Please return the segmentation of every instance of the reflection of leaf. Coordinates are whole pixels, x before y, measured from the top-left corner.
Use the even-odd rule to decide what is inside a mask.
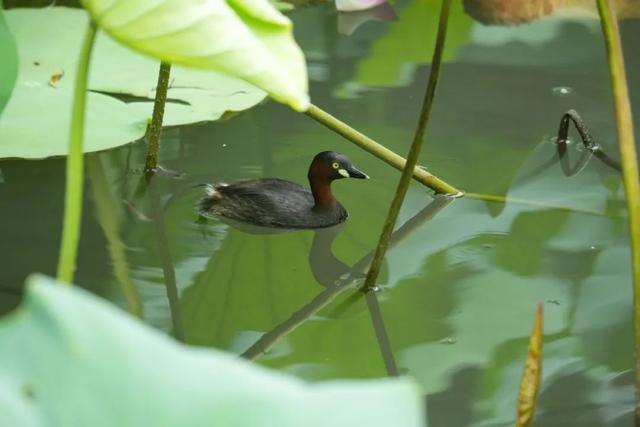
[[[2,10],[0,8],[0,58],[3,58],[0,62],[0,115],[9,98],[13,88],[18,70],[18,61],[14,39],[8,29],[4,19]]]
[[[436,1],[411,0],[405,8],[398,13],[399,21],[390,25],[389,33],[373,43],[371,54],[358,63],[357,73],[354,79],[359,84],[370,86],[396,86],[405,85],[411,80],[411,76],[406,74],[407,68],[417,63],[427,63],[431,61],[435,44],[440,4]],[[443,59],[447,61],[453,58],[457,50],[462,43],[466,42],[471,25],[471,19],[464,15],[460,2],[454,2],[451,7],[449,22],[449,31]]]
[[[195,284],[184,292],[182,303],[187,342],[200,345],[206,344],[226,348],[241,330],[265,331],[289,317],[291,313],[323,289],[319,286],[310,286],[310,273],[307,259],[309,250],[305,234],[295,232],[278,235],[250,235],[231,229],[227,235],[221,247],[201,274],[197,276]]]
[[[75,67],[72,59],[80,49],[81,29],[85,27],[86,15],[82,10],[59,8],[49,8],[38,10],[12,10],[6,13],[7,21],[18,42],[18,52],[20,59],[20,70],[16,87],[5,112],[0,118],[0,157],[16,157],[35,158],[66,154],[68,146],[68,129],[70,120],[72,83],[75,78]],[[132,95],[149,99],[149,102],[125,103],[100,93],[88,93],[88,100],[85,151],[90,152],[125,144],[143,136],[148,118],[151,114],[158,67],[157,63],[127,50],[105,37],[98,37],[92,57],[92,68],[90,72],[90,89],[111,93]],[[210,72],[193,71],[175,67],[172,71],[174,87],[169,90],[169,98],[180,102],[168,102],[164,120],[167,126],[218,119],[225,111],[246,109],[263,99],[264,93],[241,81]],[[57,81],[55,89],[47,84],[53,74],[59,73],[61,69],[66,70],[64,79]]]
[[[241,78],[269,92],[275,99],[290,104],[294,109],[305,110],[308,106],[306,63],[302,53],[292,37],[292,23],[265,0],[215,0],[204,2],[193,0],[178,2],[157,2],[150,0],[84,0],[83,3],[99,26],[120,42],[138,51],[170,63],[216,71]]]
[[[501,64],[517,66],[530,66],[534,67],[549,66],[566,66],[571,63],[580,64],[597,61],[604,56],[604,45],[599,43],[600,33],[597,20],[586,18],[583,13],[567,13],[556,14],[533,22],[529,24],[515,27],[487,26],[475,25],[473,42],[468,44],[460,50],[458,59],[467,63]]]
[[[310,385],[282,374],[267,371],[218,351],[187,348],[170,340],[82,290],[68,288],[37,275],[29,280],[27,298],[23,308],[0,324],[0,392],[2,396],[0,424],[4,426],[86,426],[88,420],[98,420],[96,424],[106,426],[149,425],[179,426],[210,426],[213,420],[220,426],[254,425],[275,426],[298,426],[357,425],[362,422],[369,426],[396,425],[410,427],[422,425],[421,402],[416,384],[406,379]]]
[[[525,369],[522,378],[520,386],[517,413],[517,419],[516,426],[521,427],[528,427],[533,419],[540,385],[542,366],[543,325],[543,314],[542,305],[538,304],[536,311],[533,330],[530,337]]]
[[[582,337],[584,343],[582,349],[584,356],[592,363],[596,363],[608,366],[611,370],[618,371],[626,370],[633,360],[633,349],[632,342],[629,338],[633,334],[632,307],[633,298],[628,244],[625,237],[623,242],[616,246],[604,246],[604,250],[599,253],[591,275],[585,279],[581,287],[576,310],[575,333]],[[595,252],[600,250],[601,245],[596,241]]]
[[[534,276],[538,274],[541,267],[539,263],[543,262],[543,254],[547,247],[548,241],[560,231],[567,221],[570,213],[558,211],[549,210],[541,212],[524,212],[517,216],[512,223],[509,234],[502,239],[495,252],[495,260],[496,264],[507,270],[523,276]],[[527,250],[522,250],[522,242],[526,242]]]

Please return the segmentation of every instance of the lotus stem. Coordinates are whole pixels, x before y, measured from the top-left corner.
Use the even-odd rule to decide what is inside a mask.
[[[597,4],[606,45],[611,84],[613,93],[614,108],[622,172],[627,204],[631,246],[634,297],[633,304],[634,330],[635,373],[635,425],[640,427],[640,182],[634,138],[633,123],[621,41],[616,14],[611,2],[604,0],[598,0]]]
[[[385,254],[402,205],[408,189],[410,180],[414,172],[418,157],[422,147],[426,128],[431,111],[437,87],[443,50],[445,41],[451,0],[444,0],[441,7],[437,38],[428,83],[418,124],[405,166],[402,173],[376,248],[374,256],[362,289],[365,293],[374,289]]]
[[[69,153],[67,158],[66,171],[65,200],[62,236],[57,271],[57,278],[61,281],[69,284],[73,283],[82,217],[83,187],[84,179],[83,146],[87,82],[91,53],[95,38],[97,28],[94,22],[90,20],[87,27],[80,54],[75,81],[69,141]]]
[[[317,106],[312,104],[305,114],[367,151],[398,170],[403,171],[407,162],[406,159],[341,121],[327,112]],[[417,181],[430,188],[438,194],[451,195],[462,195],[461,191],[423,169],[414,165],[412,168],[413,172],[412,177]]]
[[[149,126],[148,133],[147,154],[145,162],[145,173],[152,173],[157,169],[158,165],[159,152],[162,127],[170,75],[171,69],[171,64],[163,62],[161,62],[158,75],[154,105],[151,122]]]

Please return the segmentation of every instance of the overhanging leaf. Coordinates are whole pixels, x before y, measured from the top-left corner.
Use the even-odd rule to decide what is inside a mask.
[[[157,0],[83,0],[84,5],[101,28],[125,45],[143,53],[170,63],[220,72],[243,79],[267,91],[272,97],[302,111],[309,106],[306,66],[303,54],[293,39],[291,22],[266,0],[186,0],[181,2]]]
[[[24,307],[0,324],[0,425],[59,426],[85,426],[89,422],[96,426],[137,425],[172,426],[223,426],[252,425],[285,427],[294,426],[366,425],[371,426],[423,426],[420,396],[414,383],[406,379],[389,379],[363,382],[343,381],[312,385],[250,364],[223,352],[185,347],[136,321],[122,312],[79,289],[66,288],[42,276],[32,276],[28,281],[27,297]]]

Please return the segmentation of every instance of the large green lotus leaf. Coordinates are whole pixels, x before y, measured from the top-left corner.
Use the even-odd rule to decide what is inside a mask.
[[[239,79],[210,71],[204,71],[178,66],[172,66],[169,86],[167,94],[168,101],[164,119],[164,126],[177,125],[219,119],[225,111],[238,111],[248,109],[263,100],[267,96],[265,92]],[[149,103],[135,103],[146,112],[152,111],[150,103],[154,100],[159,65],[157,61],[142,55],[137,54],[117,43],[110,38],[101,33],[97,39],[92,60],[92,68],[89,86],[91,90],[116,94],[129,95],[148,99]],[[82,11],[68,11],[78,15]],[[78,18],[85,19],[81,14]]]
[[[2,10],[0,10],[0,57],[2,60],[0,63],[0,115],[10,96],[16,79],[18,64],[15,42],[7,26],[3,17]]]
[[[68,136],[72,97],[72,93],[56,90],[38,82],[37,86],[30,87],[22,84],[16,88],[10,101],[0,120],[0,157],[40,158],[56,155],[66,155],[68,151]],[[143,136],[146,128],[146,116],[137,109],[128,109],[125,104],[105,95],[91,94],[88,100],[88,109],[86,117],[86,137],[84,151],[88,152],[106,149],[135,140]]]
[[[142,324],[110,305],[77,288],[69,288],[41,276],[32,276],[28,281],[27,296],[24,306],[0,324],[0,424],[8,426],[102,426],[127,426],[142,425],[165,426],[239,426],[332,426],[336,425],[401,426],[423,426],[421,398],[415,383],[406,379],[383,380],[360,382],[347,381],[310,385],[296,379],[255,366],[223,352],[185,347]]]
[[[16,10],[6,12],[8,25],[18,41],[20,68],[16,88],[0,121],[0,157],[39,158],[67,154],[72,92],[75,75],[75,62],[82,38],[82,29],[86,26],[87,16],[82,10],[62,8]],[[131,142],[143,136],[147,120],[151,115],[159,63],[126,49],[104,36],[99,35],[93,52],[90,76],[90,90],[139,97],[143,102],[126,102],[98,93],[89,93],[86,129],[85,152],[101,150]],[[225,111],[235,111],[249,108],[265,98],[264,92],[240,80],[214,73],[174,67],[164,119],[165,125],[177,125],[218,119]],[[52,87],[47,83],[53,74],[63,73],[63,77]]]
[[[303,54],[293,39],[291,22],[266,0],[236,0],[232,1],[214,0],[187,0],[179,2],[152,0],[86,0],[82,2],[99,26],[123,44],[147,55],[175,64],[220,72],[243,79],[265,90],[277,100],[287,103],[297,110],[304,110],[309,106],[306,66]]]
[[[38,158],[67,153],[74,71],[82,37],[83,21],[60,19],[65,9],[44,9],[37,11],[13,10],[5,13],[8,25],[16,40],[19,59],[19,72],[14,91],[0,119],[0,157]],[[108,148],[138,139],[145,133],[147,115],[135,108],[129,109],[125,103],[102,94],[89,94],[87,101],[86,133],[85,152],[94,151]],[[52,75],[65,73],[53,88],[48,82]],[[82,18],[82,11],[67,15]]]
[[[354,82],[361,85],[391,87],[406,85],[411,78],[406,69],[415,63],[427,63],[431,61],[436,39],[440,6],[440,2],[436,1],[412,0],[399,14],[398,22],[390,24],[390,28],[388,33],[373,43],[370,54],[361,60],[358,64]],[[461,2],[454,2],[451,8],[449,20],[449,28],[443,56],[444,61],[449,61],[454,58],[459,48],[466,42],[472,25],[472,20],[463,13]]]

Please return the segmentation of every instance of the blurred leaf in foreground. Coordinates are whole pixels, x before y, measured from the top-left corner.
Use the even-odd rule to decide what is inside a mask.
[[[309,105],[307,73],[304,55],[294,40],[291,21],[279,12],[266,0],[208,0],[159,1],[153,0],[83,0],[83,4],[101,29],[123,44],[137,51],[169,63],[214,71],[240,78],[266,91],[275,99],[301,111],[306,110]]]
[[[298,426],[329,426],[352,425],[417,427],[423,425],[421,397],[417,385],[407,378],[366,381],[341,381],[312,384],[256,366],[224,352],[187,347],[142,324],[120,310],[77,288],[69,288],[42,276],[31,276],[27,281],[27,292],[24,305],[13,314],[0,322],[0,425],[5,426],[166,426]]]

